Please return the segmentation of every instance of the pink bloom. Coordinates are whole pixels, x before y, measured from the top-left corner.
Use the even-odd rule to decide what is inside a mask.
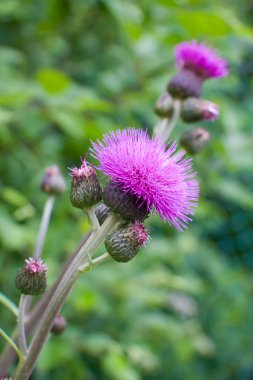
[[[30,258],[25,260],[26,264],[25,265],[26,270],[30,273],[34,273],[45,272],[43,273],[47,272],[47,266],[44,264],[42,259],[38,259]]]
[[[70,169],[70,175],[71,177],[76,179],[76,180],[80,179],[80,180],[85,177],[85,178],[89,178],[90,176],[95,174],[95,170],[89,165],[87,164],[86,160],[81,158],[80,157],[82,164],[80,168],[75,167],[71,168]]]
[[[212,78],[217,78],[227,76],[229,71],[227,61],[219,56],[215,51],[208,47],[203,43],[197,43],[195,40],[190,42],[183,42],[176,46],[175,51],[176,64],[178,68],[191,70],[205,79]]]
[[[211,102],[207,101],[203,104],[203,120],[207,120],[214,121],[218,118],[219,114],[219,107],[215,104]]]
[[[91,150],[93,156],[100,162],[99,168],[103,173],[107,175],[125,191],[132,195],[135,195],[141,202],[146,204],[149,211],[153,207],[163,220],[167,221],[171,225],[181,231],[191,219],[189,215],[193,215],[199,192],[198,181],[194,179],[195,174],[192,170],[191,159],[183,158],[184,152],[174,154],[177,147],[176,143],[172,143],[168,148],[155,137],[151,138],[143,130],[129,129],[121,131],[112,132],[104,136],[103,142],[92,143],[93,147]]]

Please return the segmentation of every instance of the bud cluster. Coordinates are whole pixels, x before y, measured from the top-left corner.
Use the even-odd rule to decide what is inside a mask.
[[[201,98],[203,86],[206,80],[211,78],[215,79],[223,77],[228,74],[228,63],[213,50],[204,44],[192,41],[190,42],[183,42],[176,46],[175,53],[175,57],[177,72],[169,81],[167,85],[167,92],[158,99],[155,105],[155,112],[162,118],[167,118],[169,123],[174,123],[174,118],[180,116],[184,122],[189,123],[204,121],[215,121],[219,116],[219,109],[216,104]],[[209,138],[209,133],[201,129],[197,129],[199,130],[186,132],[181,138],[181,142],[188,152],[192,153],[196,153],[203,149]],[[159,133],[163,133],[166,137],[166,130],[160,129]],[[160,125],[166,125],[165,123]]]

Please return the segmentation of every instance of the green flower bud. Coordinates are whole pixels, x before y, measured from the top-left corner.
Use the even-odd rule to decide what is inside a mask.
[[[156,102],[155,107],[155,111],[158,116],[167,118],[168,117],[173,113],[173,104],[174,100],[173,99],[169,93],[166,92],[160,96]]]
[[[140,248],[146,244],[148,240],[148,234],[143,223],[135,222],[129,226],[121,228],[115,231],[106,237],[105,242],[105,246],[108,252],[113,258],[115,260],[119,262],[126,262],[130,261],[134,257],[135,257]]]
[[[30,295],[38,295],[44,292],[46,288],[47,282],[46,276],[47,268],[45,264],[43,263],[42,259],[37,259],[30,258],[26,260],[25,259],[25,263],[17,272],[15,281],[17,289],[23,294]]]
[[[71,202],[74,207],[84,209],[92,206],[100,202],[101,198],[102,191],[95,171],[92,167],[87,164],[84,159],[82,162],[81,168],[75,168],[77,167],[72,168],[70,174],[72,179],[71,183],[71,187],[70,198]]]
[[[209,132],[202,128],[196,128],[188,131],[183,134],[180,140],[181,145],[185,148],[186,151],[192,154],[195,154],[199,152],[205,148],[210,139],[210,135]]]
[[[59,169],[56,165],[46,168],[45,173],[43,179],[41,183],[41,189],[46,193],[54,195],[58,195],[66,190],[66,183]]]
[[[211,102],[198,98],[187,98],[182,104],[181,115],[182,119],[186,122],[194,122],[206,120],[208,121],[212,121],[216,120],[219,115],[219,110],[217,105]]]
[[[60,315],[57,315],[55,318],[53,325],[51,329],[51,331],[54,335],[58,335],[62,334],[65,330],[67,326],[67,323],[64,317]]]

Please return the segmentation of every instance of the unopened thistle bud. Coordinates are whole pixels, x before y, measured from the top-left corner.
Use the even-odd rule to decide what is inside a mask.
[[[127,227],[121,228],[115,231],[111,234],[106,237],[105,242],[105,246],[108,252],[113,258],[115,260],[119,262],[127,262],[131,260],[137,253],[142,246],[146,245],[148,238],[148,234],[143,223],[136,222]]]
[[[186,151],[192,154],[195,154],[199,152],[204,149],[210,139],[210,135],[209,132],[202,128],[196,128],[188,131],[183,134],[180,141],[181,145],[185,148]]]
[[[122,189],[119,184],[112,181],[110,181],[106,186],[103,193],[103,198],[104,202],[114,213],[118,214],[125,220],[134,222],[136,220],[142,221],[147,218],[149,213],[148,208],[146,202],[142,201],[135,196],[130,194]]]
[[[65,330],[67,326],[67,323],[65,318],[61,315],[57,315],[55,318],[53,325],[51,329],[51,331],[54,335],[58,335],[62,334]]]
[[[46,265],[43,263],[42,259],[37,259],[30,258],[25,260],[25,264],[18,270],[15,281],[17,289],[23,294],[30,295],[38,295],[44,292],[46,288],[47,281],[46,277],[47,269]]]
[[[197,98],[188,98],[182,103],[181,116],[184,121],[187,122],[205,121],[205,120],[209,121],[213,121],[217,119],[219,115],[219,109],[217,105],[209,101]]]
[[[56,165],[55,165],[45,169],[45,171],[43,179],[41,183],[41,187],[44,192],[49,194],[56,195],[61,193],[65,191],[66,189],[66,183],[59,169]]]
[[[92,206],[96,204],[101,200],[101,196],[102,192],[95,170],[84,160],[82,160],[82,164],[80,168],[75,167],[71,169],[70,174],[72,179],[71,183],[71,187],[70,198],[71,202],[74,207],[83,209]]]
[[[97,218],[100,225],[102,225],[105,220],[109,214],[110,213],[110,209],[105,205],[102,203],[96,207],[95,212]]]
[[[173,112],[173,99],[169,93],[165,92],[165,93],[161,95],[158,99],[155,104],[155,113],[161,117],[169,117]]]

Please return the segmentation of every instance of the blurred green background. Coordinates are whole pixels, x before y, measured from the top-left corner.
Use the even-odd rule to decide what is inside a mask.
[[[156,98],[164,91],[168,80],[174,72],[173,48],[179,41],[197,39],[212,45],[230,62],[231,72],[228,78],[206,82],[204,96],[220,105],[222,114],[217,122],[206,125],[213,137],[207,149],[194,158],[194,167],[198,171],[201,185],[201,198],[195,219],[187,232],[178,233],[154,216],[148,220],[152,241],[129,265],[108,262],[83,276],[76,286],[63,310],[69,326],[62,336],[52,336],[42,353],[32,380],[74,379],[87,380],[248,380],[253,379],[253,278],[253,252],[252,229],[253,225],[252,114],[253,38],[253,6],[251,1],[162,0],[1,0],[0,5],[0,224],[0,289],[18,303],[19,296],[14,284],[15,272],[25,258],[32,254],[45,198],[39,187],[44,168],[53,164],[59,165],[69,185],[68,167],[79,164],[79,157],[86,155],[90,139],[100,138],[104,132],[129,126],[150,128],[158,121],[152,109]],[[43,255],[49,267],[49,284],[53,281],[64,259],[69,255],[88,228],[87,219],[81,211],[71,208],[67,192],[57,200]],[[15,322],[0,304],[1,326],[10,333]],[[180,122],[173,137],[177,139],[190,126]],[[0,349],[4,346],[1,338]]]

